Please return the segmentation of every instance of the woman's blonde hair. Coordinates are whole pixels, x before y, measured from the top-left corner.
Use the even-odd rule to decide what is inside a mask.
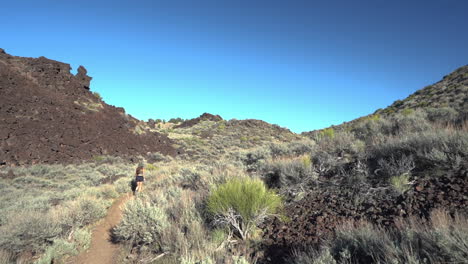
[[[138,175],[142,174],[144,167],[143,165],[139,165],[136,169],[136,175]]]

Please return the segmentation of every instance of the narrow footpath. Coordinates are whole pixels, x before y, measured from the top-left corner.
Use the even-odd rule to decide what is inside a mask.
[[[114,201],[114,202],[109,209],[107,215],[92,231],[91,245],[90,245],[89,249],[83,252],[78,255],[67,260],[67,264],[115,264],[118,260],[119,250],[120,246],[111,242],[110,231],[114,226],[118,224],[122,216],[122,206],[127,200],[131,198],[131,194],[125,194]]]

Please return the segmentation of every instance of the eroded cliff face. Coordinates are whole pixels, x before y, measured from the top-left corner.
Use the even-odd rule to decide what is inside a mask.
[[[118,108],[107,104],[89,91],[91,79],[83,65],[79,67],[76,75],[70,73],[71,68],[69,64],[48,59],[44,57],[35,58],[13,57],[0,48],[0,165],[17,165],[39,163],[69,162],[92,158],[97,155],[108,155],[129,156],[146,155],[152,152],[158,152],[168,155],[177,155],[178,150],[173,148],[171,140],[163,135],[145,130],[140,121],[126,114],[123,108]]]

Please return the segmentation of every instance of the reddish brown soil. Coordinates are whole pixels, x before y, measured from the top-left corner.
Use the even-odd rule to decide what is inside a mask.
[[[322,240],[332,236],[336,227],[346,221],[355,220],[365,220],[389,228],[393,227],[396,219],[411,216],[418,216],[426,219],[434,208],[443,208],[451,213],[468,214],[468,167],[464,167],[452,175],[442,176],[416,180],[409,191],[399,195],[389,188],[368,188],[364,186],[358,186],[354,189],[343,186],[320,186],[301,200],[287,206],[285,214],[291,219],[285,222],[277,218],[271,220],[262,227],[265,231],[264,239],[270,261],[268,263],[283,263],[283,257],[289,254],[291,249],[309,246],[315,247],[319,246]]]
[[[109,209],[107,216],[92,230],[92,238],[90,248],[86,251],[75,257],[68,259],[67,263],[74,264],[111,264],[118,263],[119,249],[119,245],[111,242],[110,230],[116,225],[118,224],[122,216],[121,206],[131,197],[128,195],[124,195],[115,201]]]
[[[174,149],[170,139],[161,134],[148,132],[140,135],[141,130],[135,129],[138,125],[143,123],[125,113],[124,109],[108,105],[89,91],[91,77],[87,76],[86,68],[80,66],[76,75],[70,73],[71,65],[44,58],[28,58],[12,56],[0,49],[0,165],[16,165],[40,163],[61,163],[89,159],[97,155],[135,156],[140,155],[145,155],[149,152],[157,152],[170,155],[177,155],[178,150]]]

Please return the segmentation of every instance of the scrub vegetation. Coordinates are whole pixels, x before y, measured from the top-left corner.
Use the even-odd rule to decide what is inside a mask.
[[[121,246],[121,263],[411,263],[462,263],[468,259],[468,198],[462,194],[468,181],[468,125],[463,102],[457,99],[455,107],[434,105],[432,99],[444,95],[435,90],[436,84],[369,116],[336,126],[299,135],[281,127],[256,120],[223,120],[219,118],[200,118],[196,121],[174,119],[167,123],[153,120],[151,125],[141,122],[142,134],[157,132],[167,135],[176,149],[185,151],[175,157],[154,153],[146,155],[144,191],[124,204],[120,223],[111,229],[113,241]],[[0,263],[66,263],[68,257],[78,254],[90,246],[92,227],[106,215],[107,210],[115,199],[131,192],[131,181],[141,157],[95,156],[93,160],[64,165],[56,164],[0,168]],[[450,80],[459,80],[457,76],[447,76],[442,83],[447,91],[465,91],[466,87],[450,86]],[[449,190],[443,193],[434,193],[431,186]]]

